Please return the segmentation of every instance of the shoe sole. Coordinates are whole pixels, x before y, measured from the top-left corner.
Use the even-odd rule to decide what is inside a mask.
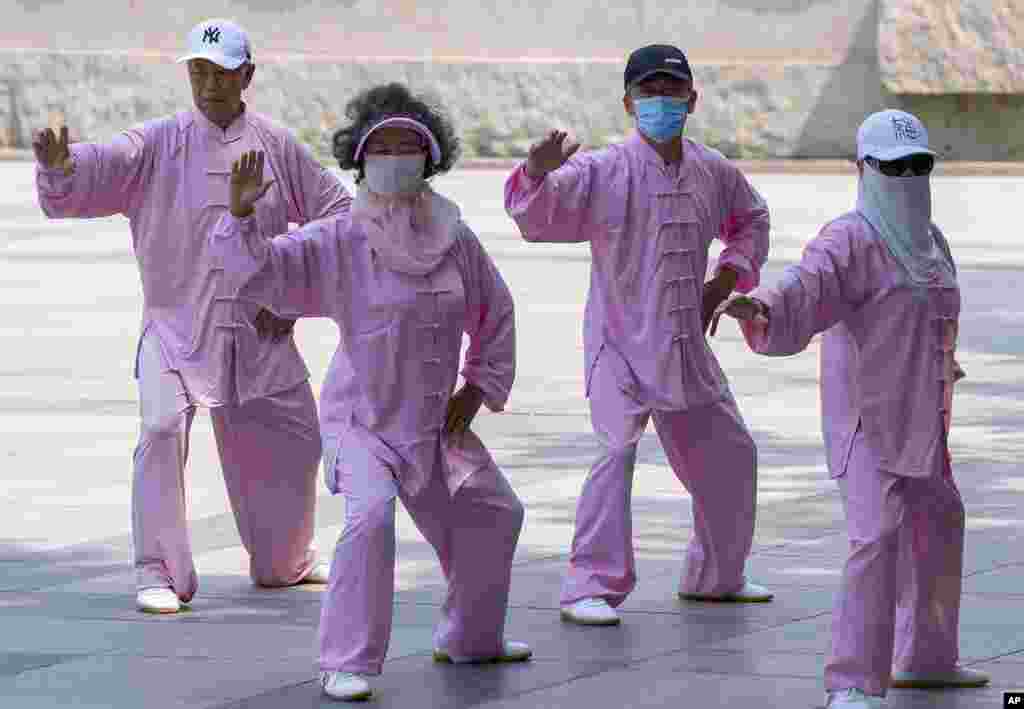
[[[372,689],[362,693],[342,697],[333,695],[324,690],[322,692],[323,696],[327,697],[332,700],[339,701],[366,701],[372,697]]]
[[[587,620],[581,619],[564,610],[560,612],[560,617],[562,621],[579,625],[588,626],[610,626],[619,625],[621,621],[620,617],[606,620]]]
[[[694,594],[678,593],[679,598],[683,600],[710,603],[764,603],[771,602],[774,598],[774,594],[769,594],[762,596],[737,596],[733,595],[719,596],[707,596]]]
[[[982,688],[990,683],[990,679],[971,681],[931,680],[903,680],[891,679],[890,688],[907,689],[936,689],[959,688]]]
[[[181,612],[182,609],[158,608],[142,607],[138,607],[137,610],[143,613],[159,615],[174,614]]]
[[[455,661],[446,653],[435,651],[432,656],[434,661],[439,663],[456,664],[487,664],[508,663],[525,662],[532,658],[532,651],[525,655],[501,656],[493,658],[475,659],[470,659]]]

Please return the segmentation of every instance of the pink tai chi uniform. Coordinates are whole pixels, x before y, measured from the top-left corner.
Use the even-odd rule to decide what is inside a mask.
[[[585,598],[603,598],[612,608],[622,603],[636,583],[629,499],[638,443],[651,414],[673,471],[693,497],[694,530],[680,587],[682,593],[729,594],[745,587],[744,564],[751,547],[755,521],[756,449],[730,391],[726,379],[702,332],[702,295],[710,242],[719,237],[726,245],[718,264],[739,272],[738,289],[745,292],[756,286],[769,246],[769,217],[766,203],[733,165],[709,148],[684,138],[684,158],[678,165],[669,165],[636,133],[623,144],[574,156],[563,166],[535,182],[521,165],[506,181],[504,204],[528,242],[590,242],[593,264],[584,322],[585,374],[593,426],[602,448],[579,497],[570,565],[560,598],[563,607]]]
[[[808,245],[798,266],[789,267],[773,289],[757,289],[751,295],[769,306],[769,323],[740,322],[750,348],[765,355],[788,355],[802,351],[815,334],[824,332],[821,347],[821,388],[823,431],[830,473],[839,483],[851,544],[834,613],[832,647],[824,675],[827,691],[855,688],[873,696],[887,693],[892,671],[926,674],[948,672],[958,661],[958,629],[965,521],[964,507],[952,476],[947,451],[948,409],[951,403],[960,298],[953,261],[944,237],[934,226],[932,232],[942,255],[930,281],[913,281],[872,226],[859,212],[851,212],[826,225]]]
[[[229,181],[233,162],[249,149],[266,151],[269,177],[277,180],[256,210],[256,218],[268,232],[285,231],[289,222],[301,223],[347,212],[351,199],[341,182],[318,163],[292,135],[263,116],[246,110],[224,131],[195,110],[144,123],[121,134],[108,144],[79,143],[69,146],[75,167],[73,174],[38,167],[38,196],[45,214],[54,218],[127,216],[144,292],[143,318],[135,368],[140,394],[141,430],[134,456],[133,499],[133,555],[139,588],[170,587],[183,602],[192,598],[198,585],[186,524],[184,478],[189,432],[197,406],[209,406],[224,477],[242,542],[250,555],[252,580],[261,585],[290,585],[302,579],[317,562],[312,546],[317,466],[321,444],[308,372],[291,337],[281,344],[263,340],[245,326],[254,310],[238,302],[209,243],[211,231],[229,204]]]
[[[341,339],[321,391],[321,420],[327,487],[346,498],[346,520],[333,559],[329,585],[323,599],[320,633],[320,667],[325,672],[380,674],[391,633],[396,553],[395,500],[400,498],[422,534],[436,551],[450,588],[434,638],[435,648],[464,657],[494,657],[502,654],[511,565],[524,515],[523,506],[479,439],[469,431],[463,444],[442,434],[446,411],[457,380],[463,333],[471,338],[462,376],[484,392],[484,403],[491,411],[503,410],[515,375],[515,334],[513,304],[509,290],[489,256],[449,201],[428,190],[435,210],[451,217],[451,239],[425,272],[413,274],[388,267],[388,234],[368,235],[373,225],[357,215],[366,194],[357,199],[356,216],[322,221],[271,240],[256,220],[225,215],[214,235],[226,268],[238,274],[241,297],[288,316],[327,317],[338,323]]]

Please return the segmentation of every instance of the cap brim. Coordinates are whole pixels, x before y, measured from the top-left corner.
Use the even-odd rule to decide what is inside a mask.
[[[870,146],[865,146],[860,152],[859,159],[870,156],[882,161],[888,161],[900,159],[911,155],[920,154],[926,154],[937,158],[937,153],[927,148],[919,146],[892,146],[885,148],[874,148]]]
[[[365,144],[372,133],[382,127],[395,125],[411,129],[420,134],[428,140],[430,147],[431,160],[435,166],[441,163],[441,150],[439,142],[428,127],[416,120],[402,116],[392,116],[376,123],[366,132],[357,146],[354,156],[357,161],[361,157]]]
[[[201,52],[186,55],[178,58],[175,63],[183,63],[195,59],[204,59],[212,62],[228,70],[234,70],[246,63],[246,59],[240,59],[230,58],[222,54]]]
[[[631,86],[637,83],[657,74],[665,74],[684,80],[688,80],[692,81],[692,75],[682,70],[677,70],[665,68],[658,68],[642,74],[632,79],[628,84]]]

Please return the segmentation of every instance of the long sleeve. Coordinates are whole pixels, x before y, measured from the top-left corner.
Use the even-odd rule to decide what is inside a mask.
[[[535,180],[525,173],[525,163],[514,170],[507,180],[505,186],[505,207],[508,214],[517,224],[524,239],[531,242],[562,243],[577,243],[589,241],[590,235],[586,225],[593,183],[595,166],[592,160],[585,156],[575,156],[562,167],[549,173],[542,180]]]
[[[467,227],[460,239],[466,286],[467,330],[470,340],[462,373],[466,381],[478,386],[484,393],[485,403],[490,410],[496,412],[504,410],[515,376],[515,318],[513,300],[508,287],[494,263],[474,234]]]
[[[221,217],[211,237],[213,248],[225,270],[236,285],[237,299],[259,305],[282,317],[329,317],[336,308],[341,275],[341,257],[337,247],[337,232],[346,228],[349,220],[322,220],[270,239],[260,233],[257,220],[251,216],[240,220],[228,213]]]
[[[795,354],[804,350],[815,335],[829,329],[836,323],[849,317],[869,296],[870,290],[867,254],[863,248],[856,249],[851,232],[840,227],[826,226],[819,235],[806,246],[799,264],[787,268],[774,289],[757,289],[750,294],[770,307],[768,325],[741,320],[741,328],[750,348],[761,354],[781,356]]]
[[[718,238],[725,244],[717,264],[716,275],[724,265],[731,267],[739,274],[736,290],[746,293],[758,285],[760,280],[760,271],[767,259],[769,248],[770,217],[767,204],[738,168],[723,160],[721,166],[724,171],[723,179],[726,197],[723,206],[725,210],[722,222],[722,230]]]
[[[297,224],[306,224],[312,221],[345,214],[349,212],[352,200],[350,195],[339,178],[316,160],[307,148],[293,138],[285,143],[284,156],[287,163],[285,174],[287,182],[284,186],[288,192],[288,221]]]
[[[74,166],[73,174],[65,175],[62,169],[50,169],[37,164],[36,180],[39,203],[44,213],[51,218],[94,218],[126,213],[139,191],[144,187],[146,167],[149,156],[146,146],[144,128],[138,127],[121,133],[108,144],[90,143],[76,143],[69,146]]]

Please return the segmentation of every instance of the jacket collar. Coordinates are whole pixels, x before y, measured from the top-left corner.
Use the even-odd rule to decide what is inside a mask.
[[[243,137],[249,118],[246,105],[242,102],[242,112],[225,130],[213,123],[200,111],[194,108],[190,113],[191,120],[203,136],[224,144],[232,143]]]

